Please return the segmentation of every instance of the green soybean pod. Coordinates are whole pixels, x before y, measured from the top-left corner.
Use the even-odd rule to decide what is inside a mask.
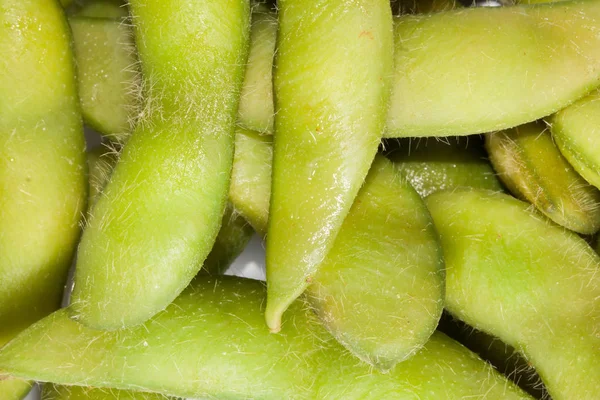
[[[8,377],[5,379],[0,379],[0,397],[4,400],[21,400],[28,394],[32,387],[32,383],[24,380],[15,378]]]
[[[600,148],[600,129],[598,125],[600,121],[598,114],[600,110],[600,90],[595,92],[560,111],[548,119],[553,137],[560,151],[573,167],[579,173],[590,183],[600,189],[600,158],[599,154]]]
[[[446,334],[480,356],[485,360],[493,365],[496,369],[537,399],[545,399],[550,398],[543,383],[533,367],[523,355],[510,346],[493,336],[480,331],[452,317],[448,314],[444,314],[441,319],[438,330]]]
[[[251,238],[254,232],[252,228],[241,215],[228,203],[222,219],[221,227],[212,249],[203,265],[210,266],[203,269],[204,272],[215,274],[222,274],[243,251]],[[109,147],[100,146],[88,152],[89,178],[90,193],[88,202],[90,206],[96,203],[111,175],[117,160],[117,155],[115,150]]]
[[[60,5],[55,0],[5,0],[0,3],[0,53],[4,59],[0,66],[0,194],[0,304],[0,347],[26,327],[60,307],[65,281],[80,233],[79,222],[86,205],[87,194],[85,144],[75,81],[75,73],[68,26]]]
[[[69,20],[74,40],[74,49],[78,70],[78,87],[82,111],[85,122],[97,131],[118,142],[124,142],[125,138],[130,132],[140,108],[139,100],[140,74],[132,30],[129,26],[117,20],[85,17],[71,17]]]
[[[438,238],[425,205],[419,196],[393,165],[382,156],[377,156],[331,249],[307,290],[308,300],[324,325],[352,354],[382,370],[386,370],[418,351],[434,331],[442,311],[444,287],[443,262]],[[259,233],[265,232],[268,216],[271,150],[270,139],[248,131],[238,130],[230,195],[230,199],[235,208],[245,215]]]
[[[544,123],[530,123],[516,128],[486,135],[486,145],[490,159],[500,178],[512,193],[518,197],[531,203],[544,214],[558,224],[581,234],[592,234],[600,229],[600,193],[597,188],[587,183],[571,166],[556,147]]]
[[[554,400],[579,399],[596,399],[600,390],[600,271],[600,258],[587,243],[576,234],[557,225],[530,209],[528,204],[498,192],[457,190],[453,192],[438,192],[428,197],[426,201],[440,235],[446,263],[446,309],[456,317],[477,329],[497,337],[522,353],[539,374]]]
[[[454,137],[443,140],[436,138],[401,139],[398,148],[391,150],[386,154],[421,196],[425,197],[439,190],[470,187],[498,191],[502,191],[503,187],[496,175],[488,159],[481,140],[477,137]]]
[[[186,2],[150,0],[130,2],[131,11],[136,23],[136,39],[144,76],[145,104],[136,128],[124,148],[110,180],[90,216],[79,247],[72,299],[71,315],[82,323],[101,329],[116,329],[141,323],[167,306],[185,287],[197,273],[214,244],[225,208],[233,158],[234,125],[247,50],[250,13],[248,1],[239,0]]]
[[[275,53],[277,30],[277,15],[271,11],[263,4],[254,8],[252,15],[251,44],[245,74],[245,78],[238,110],[238,124],[245,128],[263,133],[272,133],[274,121],[273,87],[272,79],[273,61]]]
[[[369,169],[384,129],[393,53],[392,19],[389,0],[340,0],[318,3],[308,0],[283,0],[278,4],[279,14],[278,48],[274,73],[274,88],[276,103],[273,172],[266,254],[268,298],[264,317],[271,331],[279,331],[281,314],[307,287],[330,248]]]
[[[79,386],[62,386],[48,383],[43,386],[41,400],[126,400],[175,400],[174,398],[170,398],[158,393],[150,393],[111,389],[92,388]]]
[[[429,339],[435,330],[443,309],[444,287],[444,262],[438,236],[423,200],[389,160],[382,156],[377,156],[331,249],[307,290],[308,299],[321,321],[334,337],[360,359],[369,363],[381,370],[387,370],[414,355]]]
[[[238,127],[236,131],[235,144],[235,150],[229,198],[235,208],[252,226],[262,237],[266,236],[269,207],[272,169],[272,136],[266,136]]]
[[[461,398],[526,399],[530,398],[468,350],[442,334],[436,333],[421,351],[386,374],[374,371],[367,365],[359,362],[332,339],[303,302],[296,302],[286,314],[286,330],[279,335],[270,334],[264,327],[263,307],[266,291],[262,282],[232,277],[203,277],[194,282],[175,302],[143,325],[126,330],[106,332],[91,329],[70,319],[66,310],[61,310],[33,326],[0,351],[0,370],[20,376],[67,385],[80,385],[157,392],[176,397],[247,399],[409,399],[424,398],[450,400]]]
[[[464,9],[417,16],[402,16],[395,20],[395,66],[391,103],[388,115],[386,137],[397,137],[467,135],[510,128],[545,117],[567,106],[588,93],[600,84],[600,38],[597,34],[600,17],[600,1],[568,1],[531,6],[521,5],[512,7]]]

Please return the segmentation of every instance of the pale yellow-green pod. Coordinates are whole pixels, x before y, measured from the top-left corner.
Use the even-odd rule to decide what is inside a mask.
[[[0,64],[0,305],[0,347],[22,330],[59,307],[67,274],[80,232],[79,223],[87,201],[85,143],[77,95],[73,58],[70,46],[70,33],[62,8],[55,0],[3,0],[0,4],[0,50],[3,60]]]
[[[536,5],[493,8],[471,8],[417,16],[401,16],[395,20],[395,66],[391,103],[387,120],[386,137],[442,136],[475,134],[509,128],[547,116],[567,106],[588,93],[600,84],[600,37],[597,33],[600,28],[600,0],[583,0]]]
[[[597,399],[600,391],[600,258],[588,244],[576,234],[552,222],[525,203],[505,194],[478,190],[458,190],[434,193],[425,200],[441,238],[446,266],[446,288],[445,307],[452,314],[475,328],[497,337],[523,354],[540,376],[554,400]]]
[[[499,177],[514,195],[533,204],[539,210],[556,223],[576,232],[584,234],[592,234],[600,229],[600,193],[597,188],[589,184],[579,175],[562,155],[554,143],[545,123],[530,123],[508,130],[486,135],[486,146],[492,163]]]

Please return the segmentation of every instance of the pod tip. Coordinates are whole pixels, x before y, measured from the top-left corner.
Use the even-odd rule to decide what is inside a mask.
[[[280,332],[281,328],[281,320],[283,311],[269,306],[270,302],[267,302],[267,307],[265,311],[265,320],[268,327],[271,333],[276,333]]]

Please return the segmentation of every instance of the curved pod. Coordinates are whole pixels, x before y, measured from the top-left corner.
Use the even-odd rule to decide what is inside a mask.
[[[398,362],[408,358],[425,344],[437,325],[443,306],[444,281],[442,256],[439,241],[428,212],[419,196],[393,165],[383,157],[377,156],[353,204],[331,249],[307,290],[307,298],[323,324],[340,342],[356,356],[382,370],[389,369]],[[248,131],[238,130],[230,196],[233,207],[245,216],[259,233],[264,234],[268,217],[271,147],[269,138]]]
[[[0,53],[4,59],[0,66],[0,312],[0,347],[27,326],[57,309],[60,305],[68,271],[80,232],[79,223],[86,206],[87,194],[85,143],[75,81],[75,72],[70,43],[69,28],[59,4],[52,0],[4,0],[0,5]]]
[[[500,178],[513,194],[531,203],[544,214],[558,224],[582,234],[592,234],[600,229],[600,193],[597,188],[587,183],[573,168],[562,155],[554,143],[549,132],[543,123],[531,123],[509,130],[486,135],[486,146],[492,163]]]
[[[548,119],[553,137],[558,147],[564,156],[579,173],[589,182],[596,187],[600,189],[600,91],[597,91],[578,101],[572,105],[560,111]]]
[[[501,193],[474,190],[470,191],[438,192],[428,197],[426,201],[440,235],[446,263],[446,307],[453,315],[480,330],[496,336],[522,353],[538,372],[554,400],[583,399],[596,399],[600,390],[600,272],[600,258],[586,242],[574,233],[555,224],[536,212],[530,211],[528,204]]]
[[[282,313],[307,287],[331,247],[374,158],[384,128],[393,53],[392,18],[389,0],[339,0],[324,2],[308,0],[283,0],[278,4],[279,14],[278,48],[274,76],[275,110],[275,130],[272,184],[266,254],[268,297],[265,315],[267,324],[272,331],[279,331]]]
[[[600,1],[569,1],[531,6],[525,5],[495,8],[473,8],[416,16],[402,16],[395,20],[395,66],[392,95],[387,121],[386,137],[442,136],[465,135],[506,129],[539,119],[563,108],[585,95],[600,84],[600,38],[597,34],[600,24]]]
[[[136,128],[125,146],[112,176],[101,197],[92,211],[79,248],[72,303],[72,315],[81,322],[100,329],[114,329],[139,324],[167,306],[185,287],[198,271],[214,244],[225,208],[233,155],[233,132],[247,51],[250,12],[248,2],[241,0],[212,0],[200,2],[144,1],[131,1],[130,6],[136,22],[136,39],[144,76],[145,104]]]
[[[410,400],[417,398],[448,400],[483,397],[512,400],[530,398],[471,352],[441,333],[436,333],[421,351],[386,374],[374,371],[367,365],[360,363],[327,334],[304,304],[296,302],[285,316],[286,331],[274,336],[264,328],[263,309],[265,294],[264,283],[231,277],[199,279],[165,310],[141,326],[121,331],[105,332],[90,329],[71,320],[64,309],[35,325],[0,352],[0,369],[20,376],[63,384],[107,387],[158,392],[168,395],[193,398],[268,399],[387,399]],[[23,357],[24,352],[31,352],[31,356]]]

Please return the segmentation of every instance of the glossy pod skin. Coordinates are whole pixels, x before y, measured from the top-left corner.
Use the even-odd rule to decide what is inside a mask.
[[[85,145],[81,116],[79,109],[69,30],[63,11],[58,2],[51,0],[5,0],[0,3],[0,53],[4,59],[0,66],[0,194],[0,324],[0,347],[29,325],[59,308],[70,264],[80,234],[79,221],[86,206],[87,196]],[[0,398],[8,398],[7,391],[20,392],[26,390],[27,383],[2,381],[0,385]]]
[[[470,187],[498,191],[502,191],[503,187],[488,160],[481,141],[476,137],[452,137],[445,140],[440,140],[436,138],[412,139],[402,139],[399,143],[399,147],[390,151],[386,154],[421,196],[425,197],[439,190]]]
[[[279,15],[278,48],[274,73],[275,113],[275,130],[272,183],[266,254],[268,296],[265,318],[271,331],[279,331],[281,316],[286,309],[308,286],[332,245],[373,160],[384,129],[393,53],[392,20],[389,0],[338,0],[323,2],[308,0],[283,0],[278,3]]]
[[[553,137],[559,149],[572,166],[590,183],[600,189],[600,116],[600,91],[595,91],[591,95],[579,100],[574,104],[560,111],[548,119]]]
[[[595,399],[600,391],[600,284],[600,258],[583,239],[530,210],[527,204],[504,194],[485,191],[438,192],[428,197],[426,201],[441,237],[446,265],[446,310],[475,328],[497,337],[521,352],[536,369],[554,400]]]
[[[233,154],[233,132],[247,49],[250,13],[248,1],[239,0],[212,0],[200,2],[148,1],[130,1],[131,12],[136,21],[136,41],[144,74],[145,104],[136,128],[127,142],[109,182],[91,214],[79,247],[71,312],[73,318],[95,328],[110,330],[140,324],[167,306],[185,287],[198,271],[214,244],[225,208]]]
[[[69,20],[74,40],[74,49],[78,70],[78,82],[79,94],[83,116],[87,124],[99,132],[110,137],[114,141],[123,142],[126,136],[130,133],[135,117],[140,110],[139,100],[140,74],[132,31],[131,27],[117,20],[86,17],[71,17]]]
[[[388,115],[386,137],[442,136],[475,134],[509,128],[547,116],[567,106],[600,85],[600,37],[596,34],[600,24],[600,0],[584,1],[495,8],[473,8],[416,16],[403,16],[395,20],[395,66],[391,103]]]
[[[452,399],[482,396],[487,393],[488,398],[527,399],[526,395],[470,352],[442,334],[436,333],[421,351],[388,374],[373,372],[367,365],[359,363],[330,337],[303,302],[296,302],[286,315],[285,331],[278,335],[271,334],[265,329],[262,314],[265,295],[264,283],[232,277],[212,278],[208,277],[197,281],[167,308],[142,326],[122,331],[103,332],[90,329],[68,318],[67,310],[61,310],[32,327],[0,352],[0,370],[45,381],[70,384],[153,391],[175,396],[244,399],[250,398],[271,399]]]
[[[574,170],[555,145],[548,129],[543,123],[531,123],[516,128],[486,135],[486,146],[492,163],[502,181],[515,196],[531,203],[544,214],[558,224],[581,234],[592,234],[600,229],[600,193],[597,188],[589,184]]]

